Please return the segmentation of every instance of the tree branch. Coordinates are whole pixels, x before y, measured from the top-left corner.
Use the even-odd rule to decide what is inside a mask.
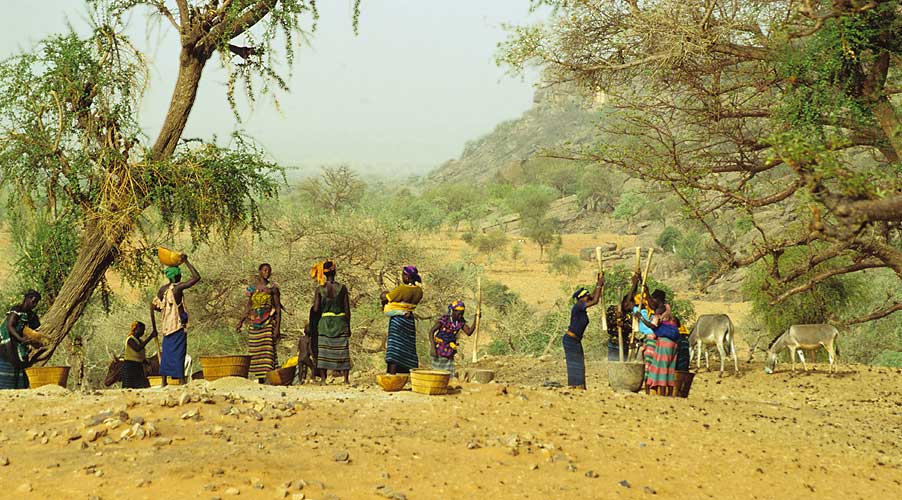
[[[814,276],[807,282],[801,285],[795,287],[779,295],[768,304],[772,305],[779,304],[791,296],[811,289],[818,284],[831,277],[839,275],[846,274],[868,269],[885,267],[884,263],[877,261],[871,261],[867,262],[862,262],[843,267],[825,271]]]
[[[841,324],[848,326],[849,325],[864,323],[883,318],[898,311],[902,310],[902,303],[896,301],[894,304],[888,307],[874,311],[866,315],[841,322]]]

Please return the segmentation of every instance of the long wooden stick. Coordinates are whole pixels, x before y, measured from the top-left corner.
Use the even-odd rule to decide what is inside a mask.
[[[606,286],[602,285],[601,294],[601,320],[602,330],[605,335],[608,331],[608,327],[606,314],[605,287]],[[603,274],[604,270],[603,265],[602,250],[600,246],[597,246],[595,250],[596,250],[596,258],[598,266],[598,273]]]
[[[478,347],[478,336],[481,319],[481,308],[482,300],[481,281],[481,277],[477,275],[477,297],[476,318],[474,324],[474,332],[473,334],[474,338],[473,347],[472,362],[476,363],[478,359],[477,355]]]
[[[640,272],[641,268],[641,247],[636,246],[636,261],[635,272]],[[637,335],[639,331],[639,322],[638,318],[634,315],[632,319],[632,329],[633,335]],[[641,311],[641,300],[643,289],[641,289],[637,292],[639,292],[640,299],[636,304]],[[632,300],[636,297],[631,297]]]
[[[649,251],[646,264],[644,273],[642,277],[642,286],[641,290],[643,294],[644,292],[647,281],[649,271],[652,259],[653,251],[653,246]]]
[[[622,293],[623,289],[621,287],[619,297],[620,301],[616,307],[615,312],[615,319],[617,323],[618,341],[619,356],[619,360],[622,364],[624,361],[623,338],[622,325],[622,321],[624,312],[622,309],[622,299],[623,295]]]

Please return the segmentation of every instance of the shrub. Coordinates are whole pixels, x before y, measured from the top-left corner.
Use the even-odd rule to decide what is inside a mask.
[[[620,198],[615,208],[613,215],[615,219],[622,220],[632,218],[639,214],[639,213],[648,201],[646,197],[642,194],[634,191],[626,191]]]
[[[671,226],[667,226],[662,232],[656,240],[656,245],[662,248],[666,252],[676,253],[676,247],[682,236],[679,230],[675,227]]]

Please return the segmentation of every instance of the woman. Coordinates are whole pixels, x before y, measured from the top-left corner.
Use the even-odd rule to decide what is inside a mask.
[[[348,289],[335,281],[337,266],[333,261],[327,261],[318,265],[323,271],[323,281],[315,290],[312,312],[320,316],[317,325],[317,354],[316,359],[317,375],[322,377],[321,384],[325,384],[328,370],[344,376],[344,384],[349,384],[349,373],[351,366],[349,343],[351,314]]]
[[[655,314],[650,322],[641,317],[640,320],[654,330],[656,341],[655,349],[653,353],[651,364],[646,373],[646,393],[654,392],[666,396],[672,396],[674,391],[677,350],[679,338],[678,326],[672,315],[670,307],[665,301],[664,293],[657,290],[652,296],[656,304]]]
[[[585,331],[589,323],[587,309],[599,303],[604,282],[603,274],[598,274],[596,286],[594,292],[590,295],[587,289],[580,287],[572,296],[575,302],[571,310],[570,321],[567,331],[562,340],[566,362],[568,381],[568,386],[575,388],[586,389],[584,352],[581,342]]]
[[[390,374],[407,373],[419,365],[416,349],[416,325],[413,313],[423,296],[423,291],[420,285],[422,281],[416,266],[405,266],[402,272],[402,283],[391,291],[382,293],[382,299],[384,314],[389,317],[389,328],[387,341],[386,356],[387,372]]]
[[[618,343],[622,344],[623,356],[623,361],[628,361],[630,352],[630,340],[632,333],[632,318],[631,314],[632,306],[632,302],[628,296],[623,296],[620,306],[614,305],[608,306],[606,313],[606,317],[609,337],[608,344],[608,361],[620,361],[620,353],[621,347]],[[618,331],[618,322],[620,326]]]
[[[248,299],[244,313],[235,329],[239,333],[247,319],[251,323],[248,333],[248,347],[251,358],[249,370],[249,377],[261,383],[265,382],[266,374],[276,368],[276,348],[280,335],[281,312],[280,291],[278,285],[270,281],[272,269],[269,263],[263,263],[258,266],[258,274],[254,277],[254,281],[245,288],[245,293]]]
[[[25,372],[26,368],[41,360],[46,351],[35,339],[26,335],[26,330],[36,330],[40,325],[39,318],[34,311],[41,298],[40,294],[34,290],[28,290],[24,295],[22,303],[12,307],[9,311],[5,320],[0,327],[0,389],[24,389],[30,386]],[[29,346],[38,347],[32,354]]]
[[[463,301],[458,300],[448,306],[448,314],[441,316],[430,332],[431,341],[430,346],[433,369],[448,371],[452,377],[456,376],[454,365],[454,357],[458,349],[458,336],[461,331],[469,336],[473,334],[474,327],[467,324],[464,317],[465,305]],[[480,312],[476,312],[476,322],[479,322]]]
[[[145,372],[144,365],[146,359],[145,350],[146,345],[153,339],[157,337],[157,332],[152,332],[152,334],[142,341],[141,338],[145,332],[145,324],[139,321],[132,322],[131,328],[126,340],[124,356],[124,360],[121,371],[121,380],[122,388],[131,388],[135,389],[151,387]]]
[[[193,276],[187,282],[182,282],[181,269],[176,266],[168,266],[163,271],[169,282],[159,289],[150,306],[150,316],[153,334],[157,334],[156,312],[160,311],[163,338],[162,345],[160,373],[163,387],[168,384],[168,376],[177,379],[184,384],[185,376],[185,360],[187,353],[187,337],[186,330],[189,317],[184,304],[184,291],[198,283],[201,278],[197,270],[188,260],[187,255],[183,254],[180,262],[185,264]]]

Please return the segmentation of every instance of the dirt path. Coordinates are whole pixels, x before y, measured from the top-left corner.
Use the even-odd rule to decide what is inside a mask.
[[[897,445],[902,437],[902,373],[898,370],[846,366],[837,377],[823,373],[763,375],[760,365],[744,365],[741,375],[699,374],[689,400],[612,393],[604,384],[604,363],[589,365],[589,392],[544,388],[543,383],[563,380],[563,361],[558,359],[496,358],[484,363],[496,367],[501,384],[465,385],[461,394],[431,397],[410,393],[383,393],[373,386],[260,388],[243,381],[196,382],[187,387],[138,392],[115,390],[82,394],[51,390],[0,391],[0,489],[13,498],[220,498],[293,498],[345,499],[370,498],[438,498],[688,498],[898,498],[902,492],[902,453]],[[136,423],[144,438],[128,437]],[[106,436],[93,435],[108,427]]]

